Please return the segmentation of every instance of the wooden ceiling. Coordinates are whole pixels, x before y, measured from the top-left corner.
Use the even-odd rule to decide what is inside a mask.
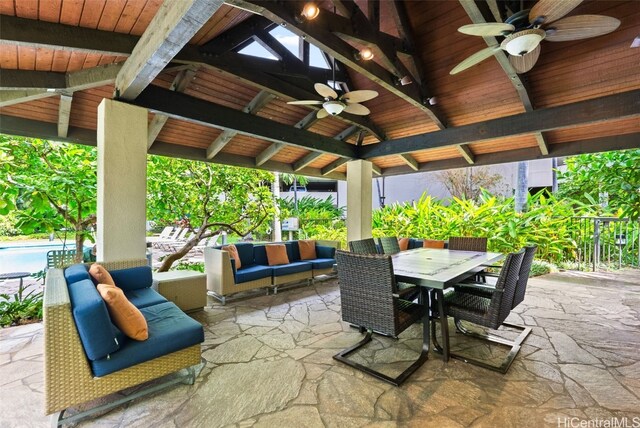
[[[203,22],[174,23],[181,30],[182,44],[163,62],[171,48],[166,40],[149,39],[163,27],[154,16],[164,14],[168,23],[177,6],[157,0],[0,0],[0,132],[94,145],[98,103],[119,94],[121,100],[149,108],[150,153],[343,179],[348,159],[361,158],[372,160],[376,174],[391,175],[634,147],[640,147],[640,50],[629,47],[640,30],[640,1],[585,1],[568,15],[599,14],[618,18],[622,25],[609,35],[569,42],[542,42],[540,59],[531,71],[517,76],[499,62],[499,54],[455,76],[448,72],[464,58],[488,46],[483,39],[456,32],[461,25],[492,20],[487,3],[468,1],[424,1],[324,0],[319,19],[300,23],[292,18],[291,11],[301,10],[304,3],[232,0],[225,4],[217,0],[185,0],[178,3],[196,18],[211,16]],[[314,109],[285,103],[295,99],[320,99],[313,91],[313,82],[330,79],[330,71],[310,66],[268,39],[273,23],[281,24],[338,59],[337,80],[346,82],[350,90],[373,89],[381,95],[365,104],[372,112],[366,117],[344,115],[316,120]],[[283,59],[272,61],[236,53],[256,38]],[[135,69],[128,59],[137,54],[136,45],[158,42],[157,50],[147,61],[148,68]],[[373,62],[356,61],[351,54],[367,43],[377,52]],[[398,83],[399,73],[407,72],[413,82],[405,86]]]

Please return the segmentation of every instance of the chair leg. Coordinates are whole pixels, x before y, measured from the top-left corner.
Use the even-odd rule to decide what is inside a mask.
[[[344,350],[333,356],[334,359],[339,361],[358,370],[362,371],[378,379],[391,384],[395,386],[399,386],[416,370],[428,359],[428,350],[423,348],[421,353],[417,360],[413,363],[399,375],[397,377],[393,378],[363,365],[352,361],[345,357],[372,341],[372,337],[373,331],[368,328],[365,337],[359,342],[353,346]]]
[[[464,327],[459,319],[455,319],[455,324],[458,331],[466,336],[506,346],[511,347],[510,351],[501,364],[498,366],[491,365],[481,360],[474,359],[466,356],[449,352],[450,357],[464,361],[468,363],[505,374],[513,362],[519,351],[523,342],[532,330],[531,327],[521,326],[509,323],[504,323],[501,325],[512,328],[522,330],[520,334],[516,339],[512,341],[490,334],[485,335],[472,332],[468,330]],[[432,323],[434,352],[442,353],[442,348],[438,343],[435,334],[435,327]]]

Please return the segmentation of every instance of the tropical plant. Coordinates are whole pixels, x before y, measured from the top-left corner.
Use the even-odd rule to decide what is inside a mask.
[[[269,227],[268,221],[273,215],[272,195],[268,185],[273,179],[272,174],[265,171],[212,164],[208,163],[155,156],[150,156],[148,162],[147,205],[148,217],[160,224],[174,224],[179,222],[181,226],[188,227],[192,233],[191,237],[172,253],[164,258],[158,271],[168,271],[175,262],[183,257],[202,240],[211,237],[224,231],[241,236]]]
[[[559,172],[558,176],[560,181],[559,197],[566,197],[590,203],[594,203],[600,200],[600,195],[607,195],[608,205],[599,207],[597,214],[619,214],[634,220],[640,219],[640,149],[616,151],[573,156],[566,159],[567,170],[563,173]]]
[[[96,220],[96,149],[74,144],[66,144],[31,138],[15,137],[0,134],[0,216],[13,212],[17,219],[16,227],[24,233],[31,233],[40,231],[55,232],[69,228],[73,230],[76,248],[82,249],[85,239],[93,240],[91,229]],[[82,262],[82,250],[76,252],[76,262]]]
[[[310,196],[306,196],[298,200],[298,211],[295,210],[295,202],[290,198],[278,199],[281,218],[285,218],[294,216],[299,218],[300,222],[300,232],[301,236],[309,239],[325,239],[336,240],[335,237],[341,233],[337,234],[333,232],[344,229],[344,236],[346,240],[346,227],[343,220],[344,214],[344,208],[336,207],[331,196],[323,200]]]
[[[30,322],[36,322],[41,320],[43,315],[43,293],[33,290],[25,295],[25,287],[21,284],[18,290],[13,296],[6,294],[0,294],[0,298],[3,299],[0,303],[0,327],[5,327],[22,324]]]

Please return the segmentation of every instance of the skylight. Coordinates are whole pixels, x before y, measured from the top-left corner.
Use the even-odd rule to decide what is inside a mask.
[[[279,60],[274,56],[262,46],[258,43],[254,41],[239,51],[238,53],[251,56],[272,60]]]
[[[299,57],[300,45],[301,40],[299,36],[298,36],[281,26],[277,26],[269,32],[273,37],[277,40],[288,50],[297,57]]]

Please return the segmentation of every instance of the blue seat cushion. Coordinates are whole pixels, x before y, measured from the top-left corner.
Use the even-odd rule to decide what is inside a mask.
[[[172,301],[140,309],[147,322],[149,335],[148,340],[142,341],[128,340],[122,345],[120,350],[112,354],[109,359],[105,358],[91,362],[92,369],[95,376],[103,376],[177,351],[195,345],[204,341],[204,333],[202,325],[185,314]]]
[[[237,270],[235,275],[236,283],[241,283],[255,280],[264,278],[271,277],[273,268],[269,266],[256,265],[245,267],[244,266],[239,270]]]
[[[146,307],[158,304],[167,302],[167,299],[160,294],[155,290],[151,288],[143,288],[145,289],[131,290],[127,291],[124,293],[128,300],[135,306],[140,309]]]
[[[255,264],[254,259],[254,245],[251,243],[236,243],[235,246],[236,246],[241,263],[241,268],[245,266],[250,266]]]
[[[118,350],[119,346],[116,340],[116,330],[111,321],[106,305],[90,278],[72,283],[68,286],[73,316],[84,349],[87,356],[90,360],[99,360]]]
[[[153,279],[152,278],[152,271],[150,266],[146,265],[145,266],[116,270],[111,270],[109,271],[116,285],[124,291],[136,290],[151,287]]]
[[[319,259],[307,260],[307,262],[311,262],[313,266],[313,269],[323,269],[332,268],[335,263],[336,263],[335,259],[331,258],[317,258]]]
[[[85,279],[91,279],[90,275],[89,275],[87,266],[83,264],[75,264],[68,267],[64,270],[64,276],[68,285]]]
[[[303,262],[294,262],[286,265],[272,266],[271,267],[273,270],[273,276],[282,276],[297,273],[308,271],[312,270],[313,266],[308,260]]]

